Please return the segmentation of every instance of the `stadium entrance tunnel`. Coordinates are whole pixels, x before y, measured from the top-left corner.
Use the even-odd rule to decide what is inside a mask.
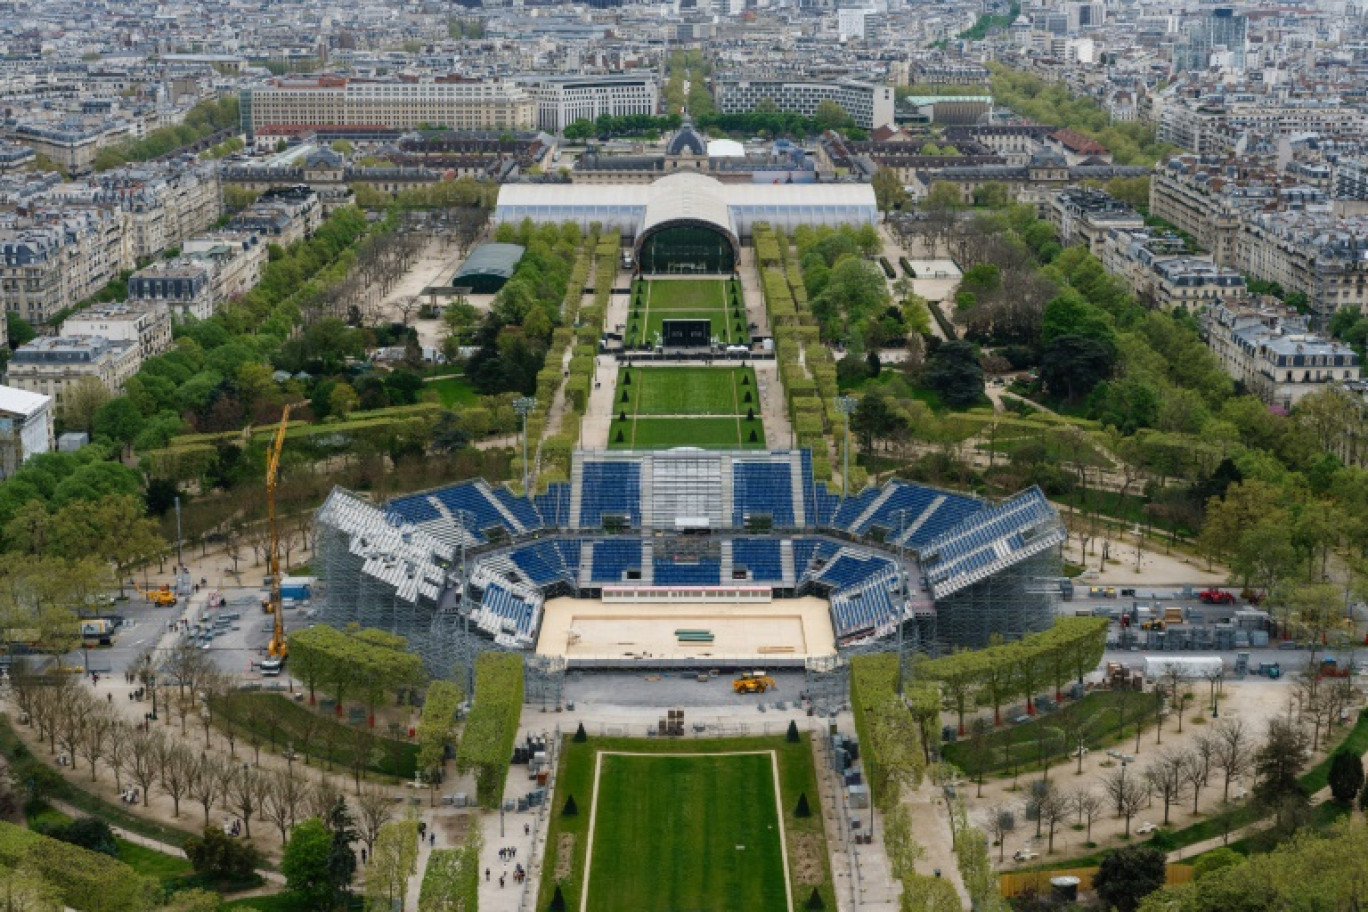
[[[707,222],[688,220],[674,220],[648,228],[637,240],[635,257],[643,272],[650,274],[733,274],[739,259],[736,240],[725,230]]]

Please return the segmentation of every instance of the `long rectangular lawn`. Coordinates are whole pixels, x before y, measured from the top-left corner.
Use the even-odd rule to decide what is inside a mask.
[[[593,825],[588,910],[594,912],[729,912],[788,909],[782,838],[776,798],[772,755],[768,753],[683,756],[602,755]]]
[[[765,447],[765,437],[762,423],[759,418],[754,421],[731,417],[644,418],[613,421],[610,430],[610,449],[664,449],[676,447],[733,448],[761,449]],[[751,431],[755,432],[756,440],[750,441]],[[623,440],[616,439],[620,430],[623,436]]]
[[[740,404],[749,390],[754,400],[755,378],[752,368],[701,367],[645,367],[625,371],[618,381],[620,390],[629,390],[633,401],[620,405],[633,406],[636,415],[745,415],[746,407]],[[633,380],[631,386],[624,385],[624,378],[629,374]]]

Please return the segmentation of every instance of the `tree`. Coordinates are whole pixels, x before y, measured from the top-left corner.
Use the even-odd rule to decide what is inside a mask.
[[[822,99],[815,108],[813,119],[814,125],[819,132],[844,129],[853,126],[854,122],[844,108],[834,101],[829,99]]]
[[[215,882],[241,882],[251,877],[262,862],[261,853],[249,842],[232,838],[216,827],[206,827],[201,835],[188,837],[184,844],[185,854],[198,875]]]
[[[1223,801],[1229,802],[1229,791],[1231,782],[1243,776],[1252,766],[1252,740],[1242,720],[1236,719],[1223,719],[1218,722],[1213,731],[1213,764],[1223,772]]]
[[[336,904],[336,894],[329,866],[332,838],[320,819],[311,818],[295,826],[282,852],[281,873],[285,876],[288,891],[299,899],[305,909],[333,909]]]
[[[798,818],[805,818],[811,816],[811,810],[805,792],[801,793],[794,812],[794,816]]]
[[[1093,822],[1101,813],[1104,807],[1103,799],[1093,791],[1086,789],[1081,789],[1070,794],[1070,803],[1078,818],[1079,823],[1086,825],[1085,839],[1091,844],[1091,826]]]
[[[999,863],[1005,859],[1005,843],[1006,837],[1015,827],[1015,817],[1012,811],[1003,805],[994,805],[987,809],[987,829],[992,841],[999,846]]]
[[[1071,805],[1070,797],[1054,786],[1047,783],[1043,793],[1038,798],[1036,804],[1038,819],[1044,826],[1048,834],[1048,852],[1053,854],[1053,843],[1057,827],[1064,821],[1070,811]]]
[[[791,720],[786,733],[786,740],[790,743],[797,743],[801,740],[799,734],[795,721]]]
[[[1352,806],[1354,799],[1363,788],[1365,778],[1362,759],[1351,751],[1340,749],[1332,757],[1328,780],[1333,798],[1336,802],[1346,806]]]
[[[871,185],[874,191],[878,208],[884,212],[901,208],[907,199],[906,190],[898,176],[897,172],[885,167],[878,167],[871,179]]]
[[[933,181],[929,187],[927,194],[921,203],[923,210],[942,209],[953,209],[962,208],[964,204],[964,197],[959,187],[952,183],[944,181]]]
[[[1124,767],[1120,770],[1113,772],[1105,781],[1105,790],[1116,807],[1118,815],[1125,817],[1125,836],[1129,838],[1131,821],[1148,799],[1148,793],[1137,781],[1140,777],[1138,773],[1127,775]]]
[[[389,794],[378,787],[369,787],[362,791],[357,800],[358,813],[357,826],[359,835],[366,845],[368,851],[373,853],[376,840],[381,830],[393,817],[394,803]]]
[[[983,370],[979,363],[976,348],[970,342],[955,341],[942,344],[928,360],[925,376],[926,384],[941,394],[942,399],[949,405],[962,408],[976,404],[984,395]]]
[[[391,821],[382,826],[371,852],[365,880],[365,892],[368,907],[376,912],[389,912],[397,900],[403,897],[409,879],[417,870],[419,830],[416,818],[400,821]]]
[[[85,377],[64,389],[62,416],[68,429],[88,432],[92,431],[94,415],[101,406],[112,398],[109,390],[98,380],[92,377]]]
[[[334,895],[333,906],[345,904],[350,896],[350,884],[356,871],[356,858],[350,844],[358,839],[352,818],[343,799],[339,795],[325,820],[331,837],[327,868]]]
[[[106,401],[95,410],[92,420],[94,436],[107,438],[126,447],[130,446],[144,427],[144,417],[130,397],[121,396]]]
[[[1258,780],[1255,790],[1256,798],[1263,807],[1274,810],[1277,822],[1281,827],[1297,809],[1305,806],[1307,795],[1298,778],[1307,758],[1305,735],[1297,725],[1285,718],[1272,718],[1264,743],[1254,754],[1254,769]]]
[[[292,770],[277,771],[270,775],[261,810],[263,818],[274,824],[280,832],[282,845],[287,841],[290,828],[294,826],[300,809],[305,799],[306,791],[304,784],[292,774]],[[390,804],[387,800],[387,810]]]
[[[1181,798],[1184,784],[1184,756],[1174,751],[1164,750],[1144,771],[1144,779],[1152,792],[1161,798],[1164,810],[1163,825],[1168,827],[1170,820],[1170,808],[1172,803]]]
[[[1162,853],[1148,846],[1128,846],[1107,854],[1103,859],[1093,881],[1093,887],[1105,906],[1123,912],[1135,912],[1144,897],[1164,886],[1167,861]]]
[[[1046,345],[1041,357],[1040,376],[1046,387],[1053,394],[1074,403],[1088,393],[1100,382],[1112,375],[1117,355],[1110,343],[1097,339],[1074,335],[1063,335],[1050,340]]]

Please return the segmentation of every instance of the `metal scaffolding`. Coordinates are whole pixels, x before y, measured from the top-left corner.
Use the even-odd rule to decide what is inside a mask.
[[[932,653],[945,652],[957,648],[984,648],[995,634],[1008,641],[1048,628],[1053,622],[1060,594],[1059,585],[1062,569],[1058,549],[1055,548],[1022,561],[968,587],[936,601]]]

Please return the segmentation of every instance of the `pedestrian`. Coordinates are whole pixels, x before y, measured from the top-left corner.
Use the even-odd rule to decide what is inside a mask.
[[[429,842],[430,848],[435,848],[435,831],[429,834]]]
[[[525,823],[524,830],[525,836],[530,836],[530,824]]]
[[[367,850],[363,847],[360,851],[361,861],[364,866],[367,862]]]
[[[505,875],[501,873],[500,881],[500,885],[501,889],[505,886]]]
[[[489,868],[487,867],[485,872],[486,876],[486,881],[489,882],[491,877],[491,873]]]

